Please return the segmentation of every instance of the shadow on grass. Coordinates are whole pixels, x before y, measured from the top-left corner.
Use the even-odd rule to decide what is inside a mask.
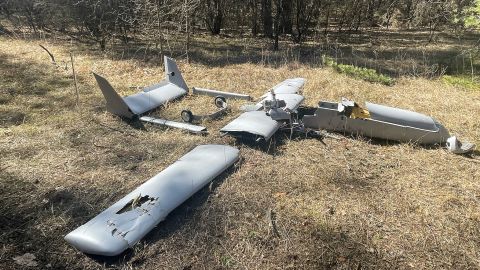
[[[58,189],[52,189],[45,193],[39,190],[36,183],[44,182],[44,179],[38,179],[33,182],[25,180],[4,171],[0,171],[0,191],[2,195],[0,199],[0,230],[4,233],[0,234],[0,244],[4,247],[8,247],[3,255],[7,260],[4,266],[8,269],[18,267],[11,258],[32,252],[35,256],[40,268],[50,265],[50,269],[64,269],[72,267],[72,262],[63,256],[65,243],[61,240],[69,228],[73,227],[75,220],[90,216],[93,208],[97,208],[99,196],[95,190],[89,190],[84,194]],[[57,223],[61,221],[58,216],[68,216],[72,218],[63,226]]]
[[[8,54],[0,53],[0,73],[2,77],[3,88],[12,96],[22,95],[31,96],[45,96],[51,91],[59,91],[73,84],[72,81],[68,78],[62,75],[55,74],[56,71],[52,65],[42,64],[35,64],[20,62],[12,62]]]
[[[383,259],[383,255],[380,251],[367,247],[372,246],[367,237],[360,239],[354,238],[340,228],[316,224],[312,219],[306,227],[303,218],[292,215],[282,210],[276,211],[280,219],[276,221],[281,225],[278,235],[273,234],[267,229],[269,225],[263,219],[244,215],[248,213],[261,213],[271,206],[269,200],[254,201],[248,198],[238,197],[233,194],[226,199],[218,199],[216,190],[231,173],[235,169],[230,169],[213,181],[210,187],[205,187],[169,214],[167,218],[148,234],[134,249],[130,249],[117,257],[88,256],[97,263],[107,267],[120,268],[125,266],[140,267],[150,260],[154,255],[157,260],[157,264],[167,268],[173,265],[183,268],[194,268],[208,265],[212,268],[238,265],[242,262],[235,262],[234,257],[243,257],[234,251],[235,245],[243,245],[248,242],[249,247],[254,249],[263,254],[264,258],[261,263],[269,262],[279,266],[291,265],[299,268],[322,269],[340,267],[344,269],[356,269],[376,267],[383,268],[394,268],[400,265],[397,261],[390,261]],[[236,231],[239,227],[250,232],[247,236],[230,234],[230,231]],[[249,223],[245,223],[245,217],[252,219]],[[289,245],[296,245],[295,249],[285,247]]]
[[[461,155],[468,159],[470,160],[474,160],[480,162],[480,150],[476,149],[474,150],[473,151],[469,153],[463,154]],[[478,149],[478,146],[477,147]]]
[[[37,64],[33,64],[19,61],[13,62],[8,54],[0,53],[0,75],[3,79],[0,83],[0,98],[2,102],[0,125],[4,127],[23,124],[28,119],[30,114],[37,113],[41,114],[50,113],[59,110],[69,109],[73,107],[75,103],[73,95],[65,92],[65,88],[71,86],[73,82],[67,77],[54,69],[51,65]],[[25,109],[21,111],[16,108],[11,108],[20,106]],[[28,105],[19,103],[28,101]],[[56,95],[60,92],[62,94]]]
[[[340,228],[336,228],[323,224],[317,224],[308,229],[310,238],[307,240],[310,248],[310,252],[315,255],[310,258],[311,261],[306,261],[308,268],[325,269],[396,269],[402,265],[399,261],[390,259],[386,260],[382,252],[373,248],[368,247],[373,245],[369,241],[367,236],[361,238],[365,239],[357,239],[349,235],[348,231],[344,231]]]
[[[267,154],[272,156],[281,155],[282,151],[279,147],[283,145],[288,141],[309,140],[315,140],[320,141],[323,145],[327,144],[323,141],[324,137],[321,135],[311,133],[295,132],[291,133],[290,129],[279,129],[274,133],[272,137],[268,140],[263,139],[263,137],[259,136],[246,132],[236,132],[234,137],[236,141],[236,145],[244,146],[261,151]]]

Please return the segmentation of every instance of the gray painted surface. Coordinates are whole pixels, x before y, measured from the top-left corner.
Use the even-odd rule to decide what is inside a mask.
[[[222,96],[228,99],[233,99],[250,100],[253,98],[252,97],[248,95],[221,91],[208,89],[203,88],[199,88],[193,87],[192,89],[192,93],[194,94],[211,96],[214,97],[218,96]]]
[[[413,142],[421,144],[442,144],[450,137],[449,132],[439,123],[432,118],[425,115],[414,112],[386,106],[370,103],[365,103],[371,118],[363,119],[355,119],[344,116],[339,110],[339,103],[325,102],[320,102],[319,106],[314,115],[305,115],[302,120],[306,128],[322,129],[381,139],[404,142]]]
[[[174,59],[164,56],[164,60],[166,79],[169,83],[173,84],[188,92],[188,87],[179,69]]]
[[[143,116],[139,118],[140,121],[145,122],[152,124],[164,126],[181,129],[197,134],[202,134],[207,132],[207,131],[206,127],[194,125],[187,123],[186,123],[171,121],[164,119],[155,118],[146,116]]]
[[[125,101],[113,88],[107,80],[101,76],[94,73],[93,74],[99,86],[106,101],[106,107],[107,111],[113,114],[124,117],[129,118],[133,118],[134,114]]]
[[[250,106],[249,111],[245,112],[221,129],[220,132],[229,134],[236,137],[242,137],[246,135],[251,135],[269,140],[277,130],[281,127],[283,123],[272,119],[263,109],[263,102],[273,100],[271,91],[262,96],[262,100],[253,106]],[[305,82],[305,79],[301,78],[296,78],[294,79],[288,79],[274,87],[273,90],[276,94],[276,99],[285,101],[285,108],[291,111],[295,111],[301,104],[304,100],[304,97],[298,94]]]
[[[230,134],[234,136],[242,136],[246,133],[251,134],[255,136],[262,136],[265,140],[269,140],[274,133],[281,127],[281,123],[272,119],[271,117],[267,116],[264,111],[251,111],[242,113],[239,117],[235,119],[220,130],[222,132]]]
[[[164,170],[140,186],[94,218],[65,236],[65,240],[79,250],[89,254],[112,256],[117,255],[138,242],[173,210],[229,167],[239,159],[239,150],[233,147],[222,145],[200,145],[195,148]]]
[[[168,102],[178,98],[184,95],[188,92],[188,88],[174,60],[164,56],[166,79],[159,83],[145,88],[139,93],[121,98],[106,79],[94,73],[94,75],[107,103],[106,106],[108,111],[116,115],[128,118],[132,118],[136,115],[140,115],[156,108]]]
[[[380,121],[386,122],[403,126],[406,126],[433,131],[438,131],[437,123],[430,117],[416,112],[385,106],[366,102],[366,106],[368,111],[370,112],[371,118]]]
[[[291,78],[293,79],[288,79],[280,83],[274,87],[273,88],[274,92],[277,94],[298,94],[300,89],[303,87],[306,81],[304,78]]]
[[[186,94],[188,92],[173,84],[169,83],[162,86],[146,92],[142,92],[132,95],[123,98],[129,107],[136,115],[140,115],[156,108],[180,97]]]

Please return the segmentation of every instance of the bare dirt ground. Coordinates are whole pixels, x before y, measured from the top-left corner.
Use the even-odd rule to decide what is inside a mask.
[[[220,135],[218,130],[238,115],[238,108],[243,102],[233,102],[233,112],[218,121],[204,122],[211,133],[207,136],[195,136],[175,130],[129,124],[106,112],[102,96],[90,71],[105,75],[123,96],[138,91],[129,87],[153,84],[163,79],[163,66],[148,59],[123,59],[115,55],[98,53],[67,42],[42,42],[55,56],[60,68],[50,64],[48,55],[38,46],[40,42],[0,38],[0,269],[22,269],[13,259],[26,253],[34,254],[36,266],[24,268],[59,269],[220,269],[224,268],[257,269],[307,268],[314,269],[431,269],[435,268],[480,269],[480,167],[478,150],[471,158],[453,155],[440,148],[426,148],[409,144],[395,144],[341,136],[339,140],[328,138],[324,140],[297,138],[291,140],[280,132],[270,144],[261,146],[246,144]],[[245,93],[258,97],[275,84],[291,77],[303,77],[308,80],[304,90],[307,105],[314,106],[320,100],[338,100],[342,97],[396,106],[433,116],[460,138],[480,144],[480,93],[444,84],[441,80],[400,77],[394,86],[383,86],[349,78],[332,70],[290,61],[274,67],[246,62],[208,65],[207,56],[200,62],[192,54],[190,63],[178,62],[188,85]],[[62,239],[65,234],[89,220],[143,182],[159,172],[196,145],[206,143],[230,144],[240,148],[243,162],[214,181],[214,185],[203,189],[182,205],[135,247],[116,258],[91,257],[76,251]],[[199,114],[215,110],[211,98],[188,96],[153,114],[179,121],[181,109],[190,108]],[[74,87],[68,63],[70,50],[74,52],[80,92],[80,105],[75,107]]]

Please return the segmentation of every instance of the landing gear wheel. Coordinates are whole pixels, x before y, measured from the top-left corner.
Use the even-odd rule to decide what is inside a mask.
[[[189,110],[183,110],[181,113],[181,117],[184,122],[191,123],[193,119],[193,113]]]
[[[214,100],[215,105],[219,108],[224,108],[224,104],[226,103],[226,98],[222,96],[216,96]]]

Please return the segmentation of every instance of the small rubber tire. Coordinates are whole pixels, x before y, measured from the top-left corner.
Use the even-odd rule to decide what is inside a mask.
[[[181,117],[184,122],[191,123],[193,120],[193,113],[189,110],[183,110],[181,113]]]
[[[226,104],[226,98],[222,96],[216,96],[214,100],[215,105],[219,108],[224,108],[224,104]]]

